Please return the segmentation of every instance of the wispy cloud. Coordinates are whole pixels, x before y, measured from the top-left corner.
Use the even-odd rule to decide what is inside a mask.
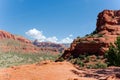
[[[25,33],[25,34],[29,36],[34,39],[36,39],[40,42],[44,42],[48,41],[48,42],[61,43],[71,43],[73,41],[72,36],[74,35],[71,34],[67,37],[60,40],[58,40],[58,38],[56,36],[48,37],[45,36],[42,31],[38,30],[34,28],[29,30]]]

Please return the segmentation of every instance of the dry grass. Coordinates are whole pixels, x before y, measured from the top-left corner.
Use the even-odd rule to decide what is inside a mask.
[[[50,53],[33,53],[35,54],[30,53],[26,54],[20,53],[9,52],[7,53],[0,53],[0,66],[1,68],[14,66],[26,64],[31,64],[39,62],[45,60],[53,60],[53,61],[57,58],[58,58],[59,55],[54,55]]]

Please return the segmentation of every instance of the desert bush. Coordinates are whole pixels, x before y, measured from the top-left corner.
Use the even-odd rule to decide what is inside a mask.
[[[98,34],[98,37],[103,37],[103,34]]]
[[[111,46],[109,48],[109,49],[106,53],[107,62],[109,66],[113,65],[114,66],[120,66],[120,36],[119,38],[118,36],[117,41],[115,41],[114,45],[115,43],[115,47],[112,43]]]
[[[71,59],[70,62],[74,64],[76,64],[81,67],[84,67],[84,64],[82,60],[78,59]]]
[[[71,55],[70,61],[71,63],[79,65],[80,67],[84,67],[84,62],[81,60],[84,60],[86,57],[86,55],[82,55],[80,54],[79,56],[75,58],[72,56]]]
[[[74,63],[75,64],[79,65],[80,67],[84,67],[84,65],[83,61],[79,58],[77,58]]]
[[[61,62],[65,60],[65,59],[61,57],[62,58],[60,58],[54,62],[60,61]]]
[[[82,55],[84,54],[81,54],[77,57],[72,57],[70,58],[70,62],[77,65],[81,67],[92,69],[105,68],[107,68],[108,65],[106,64],[104,60],[106,59],[101,56],[95,55],[89,55],[86,53],[87,54]],[[97,58],[98,57],[100,58]]]
[[[80,39],[82,37],[78,36],[77,39]]]
[[[99,63],[96,63],[94,68],[98,69],[99,68],[107,68],[107,64],[106,63],[102,63],[98,62]]]
[[[98,33],[97,32],[95,29],[94,31],[89,34],[86,34],[85,37],[92,36],[93,36]]]
[[[104,69],[102,68],[107,68],[107,64],[105,63],[101,63],[99,62],[95,64],[90,64],[86,66],[87,68],[92,69],[102,69],[100,68]]]

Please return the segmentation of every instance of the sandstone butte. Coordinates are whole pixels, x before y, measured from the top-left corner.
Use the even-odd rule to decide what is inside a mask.
[[[96,25],[97,26],[94,32],[82,38],[80,38],[74,39],[74,40],[71,44],[70,48],[67,49],[61,57],[65,59],[69,58],[71,55],[75,57],[76,57],[80,54],[91,54],[102,55],[108,50],[111,43],[113,43],[114,46],[114,41],[115,43],[116,39],[120,34],[120,10],[105,10],[101,12],[98,15],[98,17]]]
[[[11,34],[11,33],[1,30],[0,31],[0,51],[5,52],[11,52],[9,51],[15,52],[30,53],[39,53],[41,51],[48,51],[55,54],[58,53],[59,53],[56,49],[46,48],[40,48],[34,45],[33,44],[31,41],[21,36]]]

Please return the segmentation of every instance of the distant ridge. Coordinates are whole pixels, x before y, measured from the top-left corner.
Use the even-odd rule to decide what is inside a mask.
[[[33,44],[41,48],[43,48],[52,49],[57,51],[61,53],[63,53],[65,49],[66,50],[69,46],[69,44],[61,44],[49,42],[39,42],[38,40],[34,40],[36,41],[33,41]]]
[[[34,45],[33,44],[30,40],[21,36],[14,35],[6,31],[2,30],[0,30],[0,52],[11,52],[26,53],[38,53],[43,52],[47,53],[45,52],[56,53],[54,54],[59,53],[57,50],[45,48],[41,48]]]

